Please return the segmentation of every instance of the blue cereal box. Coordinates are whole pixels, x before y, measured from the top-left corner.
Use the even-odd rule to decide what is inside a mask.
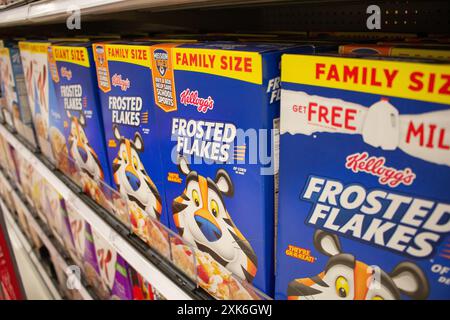
[[[20,53],[27,92],[29,106],[39,147],[44,155],[53,163],[53,154],[51,148],[49,137],[49,132],[50,106],[56,105],[56,98],[52,80],[50,76],[47,55],[48,48],[51,42],[29,41],[20,41],[19,44]]]
[[[271,296],[273,288],[274,220],[274,183],[276,143],[278,126],[280,85],[280,57],[283,52],[293,51],[309,53],[315,52],[313,46],[292,47],[267,44],[241,44],[234,42],[210,42],[189,44],[163,44],[153,46],[151,54],[156,116],[161,127],[159,131],[166,188],[166,202],[171,227],[188,243],[200,251],[207,254],[242,280],[246,280]],[[197,273],[201,282],[212,294],[221,298],[231,298],[219,287],[226,284],[225,278],[213,275],[218,268],[206,266],[198,259]]]
[[[57,103],[50,105],[50,139],[55,160],[61,170],[65,172],[76,172],[75,180],[83,189],[88,194],[101,204],[105,204],[105,197],[104,184],[111,185],[110,173],[103,132],[103,124],[97,88],[96,74],[91,45],[87,43],[63,43],[48,47],[48,57],[50,71],[54,86]]]
[[[33,145],[35,145],[34,135],[32,125],[31,115],[28,103],[27,93],[21,60],[19,49],[17,43],[11,41],[8,46],[0,49],[0,80],[1,90],[3,93],[6,107],[4,113],[6,112],[5,117],[9,125],[14,127],[17,131],[22,136]]]
[[[448,185],[450,177],[450,65],[423,60],[292,55],[284,55],[282,61],[281,126],[280,157],[280,194],[276,278],[276,297],[282,299],[351,299],[376,300],[399,299],[449,299],[450,197]]]
[[[154,116],[152,78],[150,52],[150,44],[144,43],[105,42],[94,44],[94,51],[100,97],[103,115],[105,136],[113,186],[127,201],[129,209],[131,226],[133,231],[151,246],[165,256],[169,256],[169,245],[167,232],[159,226],[158,221],[167,226],[168,222],[162,198],[163,193],[161,159],[157,137],[159,125]]]

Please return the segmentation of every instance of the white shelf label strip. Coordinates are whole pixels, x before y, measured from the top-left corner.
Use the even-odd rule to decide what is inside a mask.
[[[106,239],[110,240],[112,238],[116,239],[111,244],[125,260],[164,296],[165,298],[173,300],[191,300],[192,298],[148,260],[143,256],[129,243],[113,229],[101,218],[62,181],[46,166],[11,133],[2,125],[0,125],[0,134],[26,159],[33,162],[37,171],[62,195],[64,199],[69,200],[74,207],[93,228]],[[114,233],[114,237],[110,236]]]

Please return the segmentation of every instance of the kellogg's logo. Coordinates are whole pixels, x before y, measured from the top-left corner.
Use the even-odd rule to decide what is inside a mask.
[[[199,98],[199,94],[197,90],[191,92],[189,88],[186,88],[180,95],[180,103],[184,105],[184,106],[191,105],[197,107],[197,111],[200,112],[205,113],[209,110],[212,110],[214,107],[214,100],[210,97],[212,96],[208,96],[208,98]]]
[[[158,49],[154,51],[153,55],[157,69],[161,76],[164,77],[167,71],[168,67],[168,52],[162,49]]]
[[[409,167],[401,170],[385,166],[386,160],[384,157],[369,156],[367,152],[355,153],[346,157],[346,168],[352,170],[354,173],[363,172],[379,177],[378,182],[383,185],[387,185],[391,187],[396,187],[402,183],[405,185],[411,185],[416,177],[416,175]]]
[[[61,67],[61,77],[66,78],[69,82],[72,78],[72,71],[68,69],[65,67]]]
[[[113,86],[116,87],[121,87],[119,88],[123,91],[125,91],[130,88],[131,83],[129,79],[128,78],[124,79],[122,79],[122,75],[118,74],[114,74],[111,80]]]

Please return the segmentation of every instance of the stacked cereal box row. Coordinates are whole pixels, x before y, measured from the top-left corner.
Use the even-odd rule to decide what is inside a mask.
[[[245,35],[231,37],[247,41],[176,41],[166,43],[153,40],[129,41],[42,43],[27,41],[19,44],[33,121],[41,150],[88,194],[111,211],[121,212],[108,186],[117,191],[129,214],[120,218],[129,222],[134,233],[184,270],[196,276],[202,287],[216,297],[232,298],[236,288],[247,281],[268,294],[281,298],[369,298],[372,294],[354,294],[360,282],[332,271],[328,279],[323,257],[341,254],[340,243],[363,251],[372,257],[365,262],[387,270],[379,274],[389,280],[389,294],[372,296],[385,298],[414,297],[443,297],[447,278],[436,271],[434,283],[428,275],[441,266],[445,271],[445,259],[434,266],[415,264],[417,273],[394,268],[399,256],[412,257],[395,251],[414,232],[419,235],[416,245],[445,250],[448,231],[439,219],[445,219],[446,201],[444,182],[448,177],[447,159],[448,95],[448,64],[423,60],[405,60],[404,56],[449,59],[444,37],[431,46],[420,39],[407,37],[401,41],[388,37],[390,50],[369,51],[387,43],[357,38],[358,44],[341,46],[338,53],[317,54],[350,42],[351,35],[332,34],[311,39],[291,35],[281,44],[271,44],[275,37],[257,38]],[[442,235],[439,239],[410,228],[422,225],[415,215],[426,217],[426,205]],[[410,286],[430,286],[423,295],[414,294],[402,286],[397,275],[408,276]],[[403,199],[409,194],[435,199],[436,217],[430,205]],[[383,246],[393,255],[392,262],[376,261],[377,254],[386,256]],[[346,211],[345,220],[339,228],[339,210]],[[339,158],[342,154],[345,161],[341,175]],[[281,183],[278,193],[278,171],[280,167]],[[319,277],[309,273],[310,269],[318,271]],[[424,182],[416,177],[421,169]],[[173,237],[168,227],[182,238]],[[330,243],[338,249],[328,251]],[[355,199],[363,203],[355,207]],[[282,102],[280,123],[280,96]]]
[[[248,281],[269,294],[273,291],[274,224],[274,155],[271,151],[278,125],[280,57],[283,52],[314,53],[318,48],[311,45],[236,44],[224,42],[177,44],[157,44],[149,42],[62,43],[21,42],[19,46],[25,75],[32,74],[28,83],[29,101],[32,111],[38,142],[42,152],[50,158],[86,192],[103,205],[114,209],[115,205],[106,195],[109,184],[126,200],[132,230],[151,246],[197,277],[201,285],[216,297],[223,298],[251,297],[240,280]],[[183,238],[172,237],[167,228],[171,228]],[[195,261],[190,257],[195,251]]]
[[[108,242],[89,225],[69,202],[64,200],[62,196],[41,176],[35,171],[27,160],[20,157],[19,153],[15,152],[13,147],[1,138],[0,145],[2,158],[0,162],[3,169],[0,179],[9,179],[15,187],[20,190],[22,196],[7,187],[12,184],[7,181],[0,181],[2,198],[11,210],[16,214],[18,222],[24,234],[29,236],[34,248],[40,255],[43,262],[47,256],[43,251],[51,254],[51,265],[50,270],[58,280],[60,288],[66,298],[77,299],[81,297],[77,291],[67,286],[67,269],[61,265],[60,260],[52,255],[50,250],[46,248],[40,237],[40,232],[35,230],[35,225],[29,222],[27,211],[36,213],[40,220],[47,226],[56,242],[65,250],[65,254],[82,271],[83,277],[100,299],[145,300],[162,299],[161,295],[148,283],[110,246]],[[13,168],[6,166],[6,163],[13,163]]]

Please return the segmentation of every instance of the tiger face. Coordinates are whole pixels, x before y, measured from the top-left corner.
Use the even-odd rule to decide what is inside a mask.
[[[401,293],[414,299],[426,299],[429,292],[428,282],[422,270],[416,265],[410,262],[401,262],[389,273],[360,261],[350,254],[342,252],[339,238],[335,235],[318,229],[314,235],[314,243],[317,250],[323,254],[330,257],[323,272],[313,277],[297,279],[289,283],[287,294],[289,300],[333,300],[337,299],[350,300],[401,300]]]
[[[151,217],[160,220],[162,210],[161,197],[155,185],[147,173],[143,165],[139,155],[144,151],[144,146],[142,138],[136,131],[133,141],[125,138],[121,136],[118,127],[114,125],[113,129],[115,138],[119,141],[119,145],[117,157],[113,161],[114,180],[119,191],[127,200],[133,202],[147,214]]]
[[[82,112],[78,118],[71,115],[68,111],[68,116],[71,120],[70,129],[70,134],[68,139],[70,154],[73,160],[77,166],[82,172],[87,174],[90,178],[96,181],[104,179],[104,174],[97,155],[90,145],[84,130],[86,126],[85,119]]]
[[[219,169],[216,174],[215,180],[199,175],[196,171],[191,171],[185,158],[181,157],[179,161],[179,171],[186,176],[186,185],[183,193],[173,201],[172,205],[174,221],[181,237],[200,250],[210,254],[215,260],[241,278],[251,282],[257,272],[257,259],[254,251],[247,239],[241,233],[232,220],[225,206],[224,197],[232,197],[234,192],[232,181],[225,170]]]

